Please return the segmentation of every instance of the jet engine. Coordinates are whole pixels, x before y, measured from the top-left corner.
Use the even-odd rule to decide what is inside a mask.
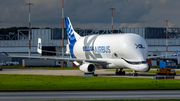
[[[94,64],[88,63],[84,63],[86,64],[82,64],[79,68],[80,70],[86,73],[94,73],[95,69],[96,68]]]

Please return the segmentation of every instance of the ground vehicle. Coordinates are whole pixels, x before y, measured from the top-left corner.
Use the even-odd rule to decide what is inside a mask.
[[[156,71],[158,71],[157,75],[176,75],[176,73],[174,69],[177,68],[177,63],[170,61],[160,61],[160,65],[158,70]]]
[[[170,68],[160,68],[158,71],[157,75],[176,75],[176,74],[175,70],[174,70]]]

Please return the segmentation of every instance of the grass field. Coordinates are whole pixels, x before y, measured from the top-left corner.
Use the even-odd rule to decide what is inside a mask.
[[[172,80],[174,79],[168,80],[169,79],[163,80],[159,80],[143,78],[130,78],[110,77],[91,77],[71,76],[57,76],[37,75],[17,75],[5,74],[1,74],[0,77],[0,91],[31,91],[36,90],[34,91],[43,90],[69,90],[149,90],[168,89],[180,89],[180,80]]]
[[[158,100],[90,100],[91,101],[179,101],[180,99],[160,99]],[[88,100],[88,101],[89,101],[89,100]]]
[[[90,100],[91,101],[179,101],[180,99],[160,99],[158,100]],[[89,101],[89,100],[88,100],[88,101]]]

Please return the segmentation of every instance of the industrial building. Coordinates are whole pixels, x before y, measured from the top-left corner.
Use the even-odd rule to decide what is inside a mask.
[[[166,53],[166,28],[165,28],[164,28],[144,27],[146,28],[127,28],[115,29],[114,28],[113,33],[121,33],[119,34],[128,33],[133,33],[138,34],[143,37],[146,41],[149,47],[148,51],[149,49],[148,55],[151,56],[162,55]],[[42,45],[43,50],[54,51],[57,49],[60,53],[62,50],[62,29],[31,29],[31,55],[39,55],[37,52],[37,48],[38,38],[42,38]],[[24,30],[18,30],[18,34],[14,34],[13,32],[6,35],[2,35],[0,32],[0,53],[4,51],[10,54],[23,55],[28,55],[29,44],[28,37],[28,29],[26,30],[22,29]],[[168,28],[168,54],[173,54],[176,50],[180,51],[180,28]],[[110,34],[112,30],[108,29],[76,29],[74,30],[82,36],[83,36],[95,34]],[[19,58],[9,58],[0,54],[0,58],[0,62],[7,61],[17,61],[21,63],[23,59]],[[66,51],[67,37],[66,31],[65,29],[64,36],[65,34],[64,39],[65,52]],[[57,54],[44,53],[41,55],[55,55]],[[178,63],[180,63],[180,61],[178,58]],[[175,57],[171,57],[169,58],[173,58]]]

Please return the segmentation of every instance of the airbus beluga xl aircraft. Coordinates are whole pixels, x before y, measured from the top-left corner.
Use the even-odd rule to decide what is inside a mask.
[[[81,71],[82,71],[86,74],[94,74],[96,68],[111,69],[116,69],[116,75],[125,75],[125,71],[123,71],[123,68],[126,68],[131,69],[135,71],[133,75],[137,76],[139,74],[135,73],[139,71],[146,72],[150,70],[150,66],[149,65],[146,61],[147,58],[151,58],[162,57],[162,56],[151,57],[147,57],[148,51],[148,46],[145,40],[140,36],[136,34],[132,33],[115,34],[95,35],[91,35],[83,37],[82,37],[77,33],[74,30],[69,18],[65,17],[66,28],[67,30],[68,42],[66,54],[70,54],[70,58],[64,58],[48,56],[9,56],[12,57],[22,57],[48,59],[52,59],[60,61],[71,61],[77,65]],[[37,51],[42,54],[42,47],[41,40],[39,37],[38,42],[38,47]],[[173,54],[171,55],[175,55],[177,54]],[[7,52],[6,55],[8,55]]]

